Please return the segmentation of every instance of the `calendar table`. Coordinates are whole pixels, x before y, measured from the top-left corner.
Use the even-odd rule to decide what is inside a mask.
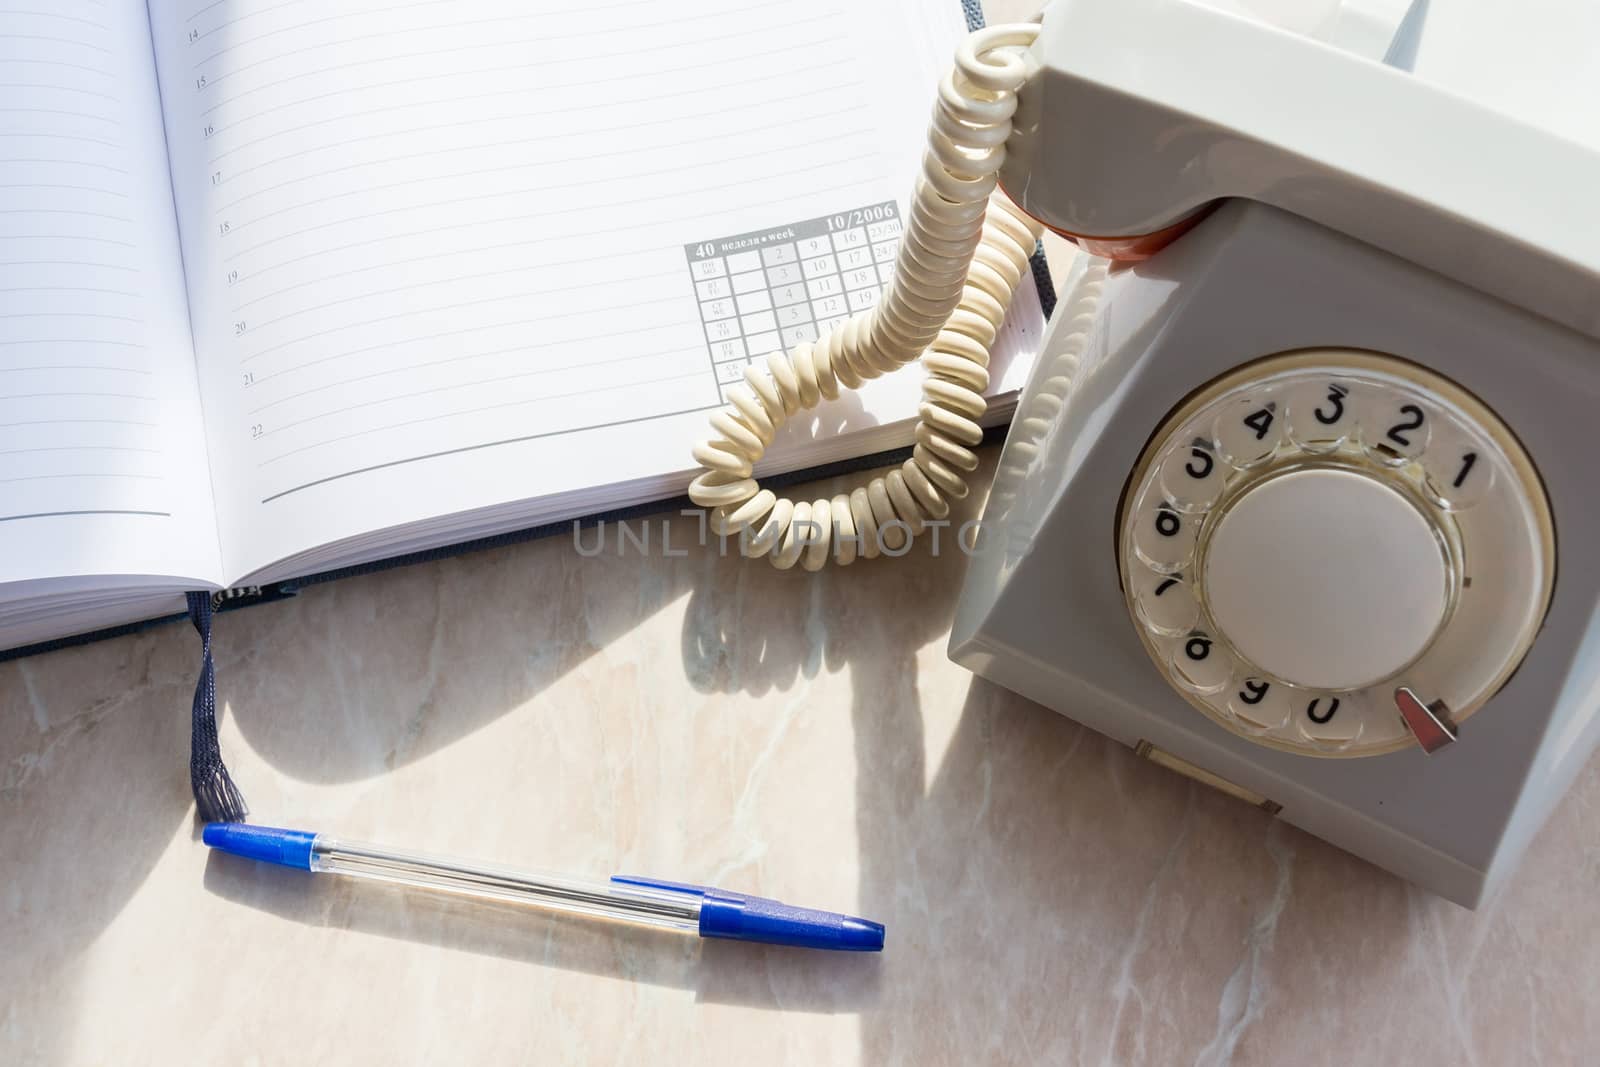
[[[786,225],[685,245],[685,252],[696,289],[712,372],[720,390],[741,379],[745,366],[773,351],[784,350],[842,324],[852,313],[874,306],[892,273],[902,227],[897,204],[889,201]]]

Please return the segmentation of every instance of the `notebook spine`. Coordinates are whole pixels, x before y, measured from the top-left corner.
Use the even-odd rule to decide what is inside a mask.
[[[292,582],[282,582],[265,586],[253,585],[242,586],[226,589],[213,593],[211,598],[213,611],[228,611],[292,597],[298,592],[298,586]]]

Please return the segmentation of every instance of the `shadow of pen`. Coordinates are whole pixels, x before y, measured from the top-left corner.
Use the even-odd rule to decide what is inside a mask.
[[[713,939],[447,893],[435,893],[332,875],[319,876],[215,852],[209,854],[204,876],[205,889],[218,897],[307,925],[436,946],[537,966],[691,991],[697,1002],[823,1014],[853,1013],[876,1000],[881,978],[880,954],[807,950]]]

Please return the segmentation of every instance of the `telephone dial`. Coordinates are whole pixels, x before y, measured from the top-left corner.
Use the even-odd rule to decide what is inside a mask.
[[[1455,740],[1455,727],[1485,703],[1520,662],[1546,612],[1552,584],[1553,527],[1543,488],[1519,442],[1486,406],[1438,374],[1399,359],[1360,351],[1307,349],[1247,364],[1206,385],[1163,422],[1141,458],[1123,501],[1119,553],[1123,586],[1137,630],[1158,670],[1200,711],[1238,735],[1286,751],[1332,756],[1374,756],[1417,744],[1430,753]]]
[[[988,349],[1039,233],[1048,226],[1088,250],[1066,288],[1004,448],[953,628],[950,655],[967,667],[1462,904],[1474,907],[1503,879],[1600,739],[1600,503],[1589,461],[1600,398],[1600,238],[1591,226],[1600,152],[1432,86],[1406,71],[1425,27],[1424,4],[1391,0],[1053,0],[1036,23],[980,30],[963,47],[939,98],[895,273],[880,305],[828,336],[752,366],[694,455],[704,469],[690,490],[719,528],[780,567],[848,564],[945,516],[975,465]],[[784,500],[759,485],[752,470],[784,419],[919,357],[927,374],[912,458],[852,493],[810,502]]]

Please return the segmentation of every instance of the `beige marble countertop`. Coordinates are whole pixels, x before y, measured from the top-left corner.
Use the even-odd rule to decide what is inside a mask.
[[[579,874],[630,871],[704,882],[874,917],[889,927],[882,956],[811,953],[681,938],[307,875],[211,854],[199,842],[187,780],[188,721],[198,642],[183,625],[0,666],[0,1064],[586,1063],[815,1064],[1567,1064],[1594,1061],[1600,1042],[1600,929],[1592,920],[1600,855],[1600,764],[1582,774],[1506,889],[1476,914],[1437,899],[1262,813],[1140,760],[1129,750],[951,665],[944,647],[964,564],[959,553],[876,561],[812,577],[695,549],[693,522],[676,520],[669,559],[652,520],[652,552],[584,558],[564,536],[306,589],[297,599],[220,616],[216,633],[224,751],[257,820]],[[990,0],[992,18],[1025,16],[1033,0]]]
[[[655,522],[652,554],[583,558],[565,536],[307,589],[297,599],[220,616],[217,633],[223,747],[258,820],[568,872],[634,871],[712,883],[879,918],[889,929],[882,956],[850,956],[715,943],[460,902],[210,855],[198,842],[186,777],[187,724],[197,642],[183,625],[0,666],[0,945],[0,1061],[9,1064],[556,1062],[967,1064],[976,1063],[1573,1063],[1592,1059],[1600,1034],[1600,931],[1591,920],[1600,847],[1600,772],[1583,775],[1503,895],[1475,914],[1438,900],[1245,805],[1209,792],[948,663],[943,647],[963,564],[959,553],[877,562],[811,577],[701,552],[664,559]],[[691,522],[677,520],[673,546],[693,541]]]

